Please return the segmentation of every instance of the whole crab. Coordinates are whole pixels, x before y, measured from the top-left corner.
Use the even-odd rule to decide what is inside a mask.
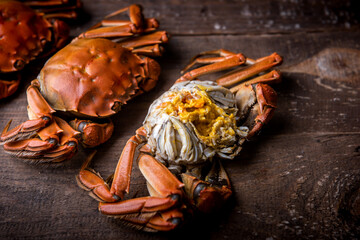
[[[149,110],[143,124],[127,142],[122,152],[114,174],[109,180],[113,180],[110,189],[108,185],[110,181],[104,181],[101,176],[89,167],[92,155],[86,160],[77,177],[77,181],[79,186],[90,192],[91,196],[100,201],[99,211],[106,215],[119,218],[128,224],[144,231],[167,231],[178,227],[183,221],[186,212],[194,212],[194,209],[207,213],[219,209],[232,193],[229,179],[219,159],[232,159],[238,155],[245,140],[257,133],[271,118],[276,107],[276,92],[266,83],[275,83],[280,81],[280,72],[276,70],[263,74],[268,69],[282,62],[282,58],[276,53],[257,60],[246,58],[241,54],[236,54],[226,50],[217,50],[200,54],[187,66],[186,71],[196,63],[209,64],[187,72],[178,80],[176,84],[154,101]],[[139,169],[147,181],[147,186],[150,196],[118,201],[124,198],[124,193],[129,193],[131,169],[136,148],[140,143],[145,143],[140,149],[140,154],[138,160]],[[201,75],[236,67],[242,65],[248,66],[230,72],[222,77],[218,78],[216,82],[193,80]],[[216,53],[217,57],[199,57]],[[256,78],[248,79],[259,74]],[[236,85],[230,89],[226,87]]]
[[[20,76],[19,71],[32,60],[41,56],[47,55],[59,49],[64,46],[69,35],[69,29],[66,23],[56,18],[76,18],[75,9],[81,6],[80,0],[72,1],[65,3],[65,1],[54,1],[50,0],[42,1],[25,1],[21,2],[15,1],[1,1],[0,3],[0,99],[10,96],[17,90],[20,82]],[[31,7],[38,10],[34,10]]]
[[[130,20],[104,20],[88,31],[82,34],[48,60],[37,77],[27,89],[28,111],[29,120],[9,131],[10,121],[5,128],[0,139],[5,151],[23,159],[39,163],[47,162],[56,163],[61,162],[72,157],[77,150],[78,138],[86,147],[94,147],[109,139],[113,131],[113,125],[111,121],[94,122],[88,119],[97,120],[108,117],[119,111],[122,105],[132,98],[155,87],[160,71],[159,63],[147,56],[159,56],[163,53],[160,44],[167,41],[167,34],[163,31],[155,31],[159,23],[153,18],[145,19],[140,6],[132,5],[110,14],[107,18],[117,15],[128,10]],[[70,122],[71,126],[59,117],[54,116],[55,111],[60,112],[66,112],[86,120],[76,119]],[[112,41],[103,37],[117,38],[118,42]]]

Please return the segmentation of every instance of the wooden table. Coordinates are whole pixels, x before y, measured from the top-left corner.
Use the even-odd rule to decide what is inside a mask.
[[[141,124],[147,112],[148,106],[178,78],[180,70],[192,56],[202,51],[224,48],[256,58],[277,52],[284,57],[284,63],[280,68],[284,74],[283,82],[273,87],[279,92],[278,108],[273,119],[256,139],[245,144],[239,159],[224,162],[232,183],[234,196],[220,215],[203,218],[195,218],[187,228],[170,233],[151,234],[138,232],[123,226],[114,219],[103,216],[97,210],[97,202],[76,186],[75,177],[84,159],[92,151],[80,149],[76,157],[60,168],[29,165],[6,154],[0,149],[0,239],[155,239],[187,239],[191,238],[212,239],[284,239],[303,238],[308,239],[329,238],[346,239],[359,237],[360,229],[360,94],[360,24],[359,3],[355,1],[270,1],[256,0],[234,1],[170,1],[137,1],[143,5],[146,16],[156,17],[161,22],[161,28],[171,32],[172,38],[166,48],[166,54],[159,61],[163,69],[159,83],[153,91],[138,97],[125,106],[119,114],[113,117],[116,128],[110,141],[99,147],[93,165],[104,176],[110,175],[113,171],[125,142]],[[26,120],[26,87],[36,75],[44,61],[31,63],[26,69],[20,89],[14,96],[0,101],[0,130],[12,118],[14,126]],[[114,10],[129,5],[133,1],[97,0],[84,0],[84,15],[72,29],[73,37],[83,31]],[[138,192],[146,194],[146,182],[135,165],[130,196]]]

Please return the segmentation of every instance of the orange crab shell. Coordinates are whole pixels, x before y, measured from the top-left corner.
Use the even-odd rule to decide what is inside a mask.
[[[28,62],[32,60],[42,52],[46,43],[51,40],[51,33],[50,29],[51,25],[48,21],[39,14],[38,14],[29,7],[19,2],[13,1],[1,1],[0,4],[0,72],[11,72],[21,70]]]
[[[144,80],[149,74],[144,66],[144,61],[138,56],[119,44],[106,39],[76,39],[48,60],[38,77],[41,92],[46,99],[55,110],[68,111],[81,115],[96,117],[107,117],[117,112],[122,104],[124,104],[138,92],[139,88],[139,82]],[[152,69],[158,77],[160,70],[160,66],[156,63],[156,70]]]

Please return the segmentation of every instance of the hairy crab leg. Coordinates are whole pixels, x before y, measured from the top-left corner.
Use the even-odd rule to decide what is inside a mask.
[[[132,199],[114,203],[99,203],[99,211],[106,215],[120,218],[125,221],[130,225],[146,231],[168,231],[173,229],[179,225],[183,220],[183,214],[181,210],[182,205],[179,205],[183,195],[181,188],[184,186],[164,165],[160,163],[151,156],[146,154],[142,154],[139,158],[139,168],[146,179],[149,187],[148,188],[151,196]]]
[[[120,14],[127,11],[131,22],[135,24],[136,26],[140,26],[143,22],[142,8],[140,5],[134,4],[129,6],[118,10],[112,13],[108,14],[105,18],[110,18]]]
[[[92,157],[87,159],[87,160],[82,167],[80,172],[77,178],[79,186],[87,190],[92,192],[92,196],[96,199],[100,199],[106,202],[111,202],[123,198],[125,194],[129,192],[130,184],[130,179],[132,167],[133,160],[136,148],[140,143],[144,141],[143,137],[140,135],[145,134],[143,128],[140,128],[135,136],[132,136],[127,142],[123,149],[114,174],[112,182],[111,191],[107,187],[107,191],[104,190],[107,185],[98,173],[93,170],[89,168],[89,164]],[[102,184],[101,191],[96,190],[98,185],[101,181]],[[108,200],[113,198],[114,200]]]
[[[33,7],[44,7],[55,6],[59,6],[66,5],[67,1],[68,2],[70,1],[58,0],[46,0],[38,1],[27,0],[23,1],[25,5],[27,5]],[[76,5],[80,4],[81,2],[78,0],[76,0]]]
[[[273,114],[276,107],[277,97],[276,93],[269,85],[261,83],[257,83],[252,85],[244,85],[240,88],[238,90],[235,96],[236,101],[239,109],[241,113],[242,113],[240,117],[245,125],[249,126],[250,130],[248,134],[247,138],[250,138],[260,131],[263,125],[269,122]]]
[[[20,158],[22,158],[33,163],[41,163],[48,162],[57,163],[65,160],[72,157],[77,151],[77,146],[78,142],[76,138],[79,133],[71,128],[65,121],[59,118],[55,117],[53,122],[46,127],[42,129],[37,133],[36,138],[31,138],[23,140],[9,142],[4,145],[4,150],[7,152]]]
[[[142,55],[151,57],[155,57],[162,56],[164,50],[163,47],[158,44],[153,45],[147,46],[146,46],[133,49],[132,51],[133,53]]]
[[[181,71],[182,74],[188,70],[196,64],[205,64],[218,62],[222,61],[227,57],[232,56],[237,54],[224,49],[218,49],[220,50],[216,50],[203,52],[195,56],[191,59],[189,64]],[[205,56],[208,55],[218,55],[218,57],[210,57],[202,58],[200,57]]]
[[[111,194],[110,191],[108,184],[104,181],[100,174],[96,172],[91,168],[89,166],[90,162],[95,154],[97,152],[95,151],[91,154],[90,154],[83,164],[79,173],[76,177],[77,182],[79,187],[83,188],[84,190],[89,191],[89,195],[93,197],[95,199],[101,202],[114,202],[120,199],[118,197]]]
[[[145,46],[150,45],[165,43],[169,42],[168,41],[168,36],[166,32],[164,31],[159,31],[148,34],[125,40],[118,42],[122,45],[120,46],[127,48],[131,50],[136,48]]]
[[[132,24],[129,25],[117,26],[99,28],[87,31],[87,32],[82,33],[79,37],[80,38],[97,38],[104,37],[102,38],[115,37],[127,37],[132,36],[137,32],[132,28]]]
[[[154,88],[157,82],[158,77],[160,73],[160,66],[156,61],[146,56],[162,56],[163,48],[158,44],[167,43],[168,39],[167,33],[163,31],[158,32],[150,33],[151,34],[141,36],[128,40],[122,41],[120,42],[121,46],[131,50],[134,53],[142,55],[141,58],[143,61],[143,69],[145,70],[147,78],[137,78],[140,90],[139,88],[138,92],[134,96],[139,95],[143,93],[143,92],[147,92]]]
[[[80,132],[81,132],[81,142],[83,146],[89,148],[97,146],[107,141],[112,135],[114,129],[114,125],[112,121],[108,118],[109,122],[101,123],[96,123],[89,120],[85,120],[75,119],[70,122],[70,126]]]
[[[61,130],[60,137],[59,141],[55,148],[54,148],[49,151],[43,151],[38,157],[35,161],[41,162],[45,162],[58,163],[71,158],[77,151],[78,140],[77,139],[80,133],[72,128],[70,126],[67,122],[60,118],[54,116],[54,120]],[[49,130],[46,128],[42,130]]]
[[[212,63],[212,64],[197,68],[185,73],[185,74],[180,77],[176,82],[187,81],[192,80],[202,75],[220,71],[244,64],[246,60],[244,56],[241,53],[233,55],[226,57],[223,61]]]
[[[237,70],[235,72],[231,72],[221,77],[216,80],[218,84],[225,87],[229,87],[246,79],[256,75],[264,71],[265,71],[274,66],[282,63],[282,58],[276,53],[274,53],[270,55],[261,59],[261,60],[257,61],[253,64],[243,69]]]
[[[138,27],[139,21],[136,23],[128,20],[113,20],[105,19],[100,22],[94,25],[90,28],[88,29],[90,30],[102,27],[124,26],[127,26],[133,24]],[[159,22],[154,18],[147,18],[142,20],[145,22],[143,23],[142,24],[144,31],[145,32],[152,29],[157,29],[159,26]],[[140,21],[141,17],[139,17],[139,19]]]
[[[110,37],[124,37],[133,36],[134,34],[153,31],[157,29],[159,25],[157,21],[153,18],[149,19],[145,19],[142,13],[141,6],[133,4],[127,8],[121,9],[107,16],[110,17],[115,16],[123,12],[128,10],[130,21],[131,22],[127,22],[122,20],[118,20],[106,21],[104,25],[102,21],[91,28],[86,32],[79,35],[79,38],[87,38]]]
[[[50,106],[38,91],[37,88],[32,85],[27,89],[27,98],[31,111],[30,120],[26,121],[8,132],[7,130],[9,126],[6,127],[3,132],[0,140],[2,144],[9,142],[14,141],[25,139],[33,135],[40,130],[48,125],[52,120],[52,115],[55,111]]]
[[[129,192],[131,171],[135,150],[139,143],[144,141],[143,137],[145,133],[143,128],[139,128],[137,132],[136,136],[131,137],[124,148],[114,174],[111,191],[107,184],[98,173],[88,167],[91,157],[91,155],[83,165],[77,178],[78,185],[89,192],[90,190],[90,195],[99,201],[99,211],[106,215],[119,218],[126,222],[130,225],[146,231],[171,230],[181,223],[183,219],[183,215],[178,205],[182,197],[183,193],[181,189],[183,185],[168,169],[152,157],[143,153],[139,158],[139,168],[146,179],[150,187],[149,191],[151,196],[143,197],[116,202],[124,197],[124,194]]]
[[[34,9],[38,12],[43,13],[45,18],[62,18],[75,19],[77,16],[76,9],[77,9],[83,6],[82,5],[81,0],[76,0],[73,4],[72,1],[56,0],[47,0],[45,1],[23,1],[24,4]]]
[[[272,71],[263,75],[261,75],[257,77],[242,83],[235,86],[230,89],[230,90],[232,93],[236,93],[239,89],[245,86],[246,86],[258,83],[265,83],[269,84],[280,83],[281,81],[281,72],[278,70],[272,70]]]
[[[123,198],[125,193],[129,193],[130,183],[130,179],[132,167],[135,151],[137,146],[145,140],[146,133],[144,128],[141,128],[136,131],[136,135],[131,137],[127,142],[122,152],[115,171],[113,181],[110,192],[113,194]]]
[[[40,93],[38,89],[38,82],[34,80],[27,90],[28,111],[29,119],[8,132],[8,130],[10,123],[5,127],[0,140],[4,146],[4,150],[11,154],[24,159],[30,160],[33,162],[59,162],[72,157],[77,150],[78,140],[76,139],[80,133],[71,128],[65,121],[51,115],[55,112],[50,106]]]
[[[185,185],[185,191],[187,195],[194,205],[202,212],[206,213],[210,213],[219,210],[230,196],[232,193],[231,188],[230,181],[225,170],[221,164],[220,160],[215,160],[211,169],[205,178],[205,181],[199,179],[195,177],[185,173],[182,174],[181,177]]]

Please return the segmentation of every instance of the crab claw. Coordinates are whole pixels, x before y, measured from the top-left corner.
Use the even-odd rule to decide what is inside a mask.
[[[198,210],[204,213],[209,213],[218,211],[232,194],[230,183],[227,175],[225,171],[220,162],[214,162],[213,166],[209,173],[206,177],[205,181],[200,180],[193,176],[184,173],[181,175],[183,183],[185,184],[185,191],[187,195],[192,202],[192,204],[196,206]]]
[[[247,137],[250,138],[260,131],[263,125],[269,122],[273,115],[274,111],[277,106],[277,94],[269,85],[261,83],[249,85],[244,85],[240,88],[238,90],[235,97],[238,107],[240,111],[240,118],[243,122],[242,124],[249,127],[250,130]]]
[[[0,99],[5,98],[15,93],[18,88],[20,81],[20,77],[19,77],[15,80],[9,80],[11,81],[5,80],[0,80]]]
[[[94,152],[90,154],[83,164],[79,173],[76,177],[76,179],[78,186],[85,190],[89,192],[89,195],[95,199],[100,202],[115,202],[119,200],[120,198],[110,193],[110,190],[108,185],[99,174],[89,167],[90,163],[96,152],[95,150]]]
[[[86,147],[95,147],[107,141],[111,136],[113,132],[114,128],[114,126],[111,120],[110,119],[108,123],[102,123],[102,124],[91,122],[93,121],[76,119],[72,121],[71,120],[70,124],[74,129],[80,132],[81,132],[81,143]]]
[[[99,211],[103,214],[121,219],[129,225],[138,229],[146,231],[168,231],[177,227],[183,220],[183,212],[174,207],[180,202],[177,194],[166,198],[150,196],[132,199],[114,203],[104,203],[100,202],[99,207]]]
[[[44,163],[49,162],[56,163],[61,162],[72,157],[76,153],[78,142],[76,137],[79,133],[74,130],[63,120],[59,118],[54,118],[54,121],[49,124],[38,131],[29,131],[30,135],[21,130],[28,124],[38,120],[39,119],[29,120],[10,131],[8,140],[4,145],[4,150],[10,154],[33,163]],[[7,125],[4,131],[6,131],[9,125]],[[14,134],[19,132],[23,134]]]
[[[183,217],[181,201],[183,193],[181,189],[183,185],[166,167],[151,156],[146,154],[142,154],[139,158],[139,168],[146,179],[149,192],[151,196],[132,199],[114,203],[99,203],[99,211],[106,215],[120,218],[129,225],[145,231],[168,231],[173,229],[183,222]],[[122,161],[126,159],[120,159],[119,165],[122,165]],[[112,185],[116,184],[116,177]]]
[[[182,204],[183,194],[182,188],[184,185],[162,164],[153,157],[146,154],[141,154],[139,158],[139,167],[146,180],[150,196],[131,199],[121,201],[124,197],[125,193],[129,193],[131,170],[136,147],[143,142],[143,138],[146,133],[144,128],[141,128],[136,131],[136,135],[131,137],[124,148],[115,171],[112,177],[112,185],[110,189],[107,183],[109,181],[104,181],[98,173],[88,167],[93,154],[84,162],[80,172],[76,177],[79,186],[88,191],[92,197],[99,201],[99,211],[105,215],[121,219],[125,224],[144,231],[168,231],[173,229],[180,225],[183,221],[183,215],[184,205]]]
[[[11,121],[5,126],[0,138],[0,144],[4,145],[4,150],[10,154],[14,155],[17,157],[36,163],[41,163],[48,162],[57,163],[70,158],[77,152],[77,148],[78,142],[77,138],[80,133],[71,128],[66,121],[52,115],[55,112],[42,96],[38,89],[38,83],[35,79],[27,90],[27,99],[29,104],[28,109],[28,115],[30,120],[24,122],[8,132]]]
[[[43,117],[37,119],[31,120],[29,120],[19,125],[13,129],[9,131],[8,130],[12,121],[10,120],[6,126],[5,127],[1,135],[0,139],[0,143],[1,145],[5,144],[9,142],[17,141],[29,138],[33,135],[38,131],[48,125],[51,121],[51,117],[47,116],[43,116]]]

